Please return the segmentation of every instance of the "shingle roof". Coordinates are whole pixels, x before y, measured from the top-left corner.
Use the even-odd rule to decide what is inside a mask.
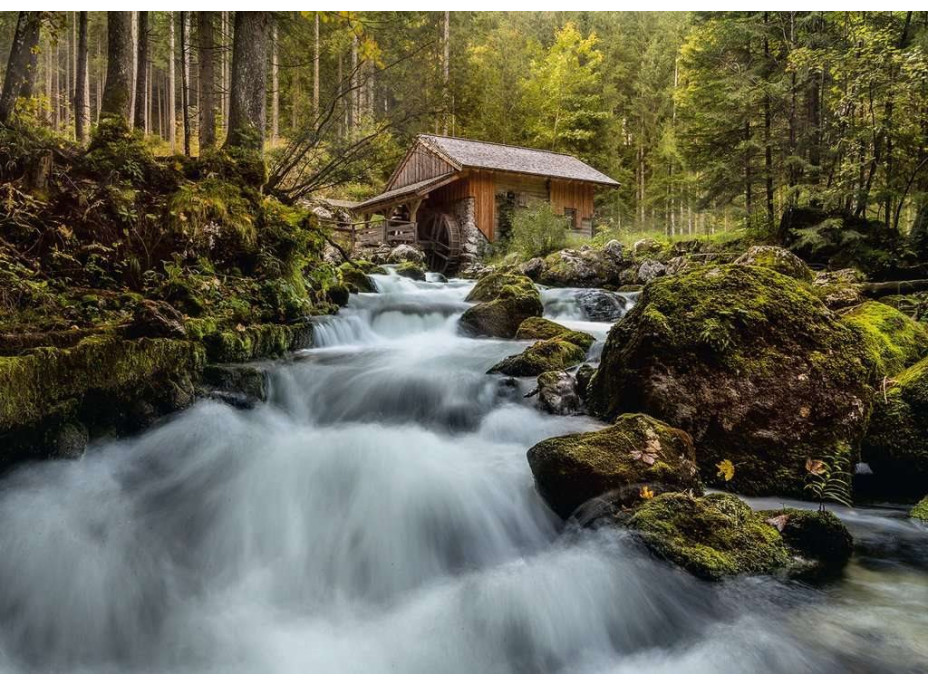
[[[423,134],[418,137],[426,146],[437,150],[462,167],[470,167],[590,182],[603,185],[618,186],[619,183],[571,155],[541,150],[480,141],[427,134]]]
[[[457,176],[457,172],[451,172],[437,177],[427,179],[400,187],[391,189],[381,194],[364,201],[356,204],[353,208],[356,211],[374,208],[382,203],[386,201],[395,201],[401,198],[410,197],[414,195],[421,194],[447,184],[454,180]]]

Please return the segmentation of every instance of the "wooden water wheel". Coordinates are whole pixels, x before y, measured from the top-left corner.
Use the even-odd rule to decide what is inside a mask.
[[[427,213],[418,223],[418,242],[426,255],[429,270],[442,273],[451,273],[457,268],[462,250],[462,240],[461,231],[458,221],[448,213],[435,211]]]

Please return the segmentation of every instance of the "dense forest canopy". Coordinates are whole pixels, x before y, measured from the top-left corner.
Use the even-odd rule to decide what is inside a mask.
[[[274,12],[266,61],[265,143],[273,185],[289,198],[314,193],[358,197],[377,190],[416,133],[435,132],[574,153],[623,184],[599,198],[599,223],[613,228],[682,233],[740,226],[775,229],[784,211],[793,206],[820,206],[909,231],[928,203],[928,12],[299,12]],[[222,143],[230,113],[234,12],[141,12],[132,27],[135,42],[140,29],[148,38],[132,59],[148,64],[132,78],[145,86],[132,109],[136,127],[150,136],[158,151],[197,153],[201,141]],[[87,90],[91,123],[99,120],[107,71],[107,18],[105,13],[45,13],[37,54],[35,113],[63,136],[84,136],[77,107],[80,15],[86,15]],[[0,53],[7,55],[13,40],[18,13],[0,12]]]

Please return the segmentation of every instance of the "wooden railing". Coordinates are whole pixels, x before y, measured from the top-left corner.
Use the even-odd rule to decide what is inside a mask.
[[[353,250],[356,247],[364,247],[382,244],[392,245],[404,243],[415,244],[417,239],[417,223],[403,220],[389,219],[379,219],[347,223],[340,223],[334,227],[334,230],[347,235],[349,240],[349,249]]]

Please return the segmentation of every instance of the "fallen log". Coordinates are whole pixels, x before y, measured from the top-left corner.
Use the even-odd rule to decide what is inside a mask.
[[[862,295],[877,298],[890,295],[904,295],[919,292],[928,291],[928,279],[916,279],[918,280],[878,282],[869,282],[861,284],[859,288]]]

